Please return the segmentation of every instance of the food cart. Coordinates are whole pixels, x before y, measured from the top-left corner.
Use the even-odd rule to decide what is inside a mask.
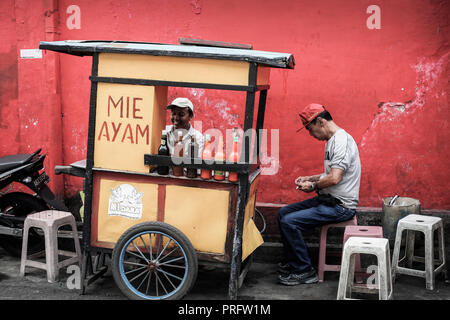
[[[166,124],[167,90],[168,86],[241,91],[246,92],[244,130],[255,129],[257,133],[263,126],[270,72],[270,67],[294,69],[294,57],[290,54],[251,50],[250,46],[183,39],[180,45],[117,41],[69,41],[41,42],[40,48],[79,56],[92,55],[91,92],[89,114],[89,123],[86,160],[72,164],[67,172],[84,178],[85,201],[84,205],[82,291],[105,271],[105,254],[111,254],[111,266],[114,279],[123,293],[130,298],[155,299],[178,299],[183,297],[195,283],[199,264],[226,264],[230,270],[228,297],[234,300],[252,261],[252,252],[264,242],[253,221],[257,191],[261,170],[259,159],[259,135],[255,135],[256,143],[251,147],[251,137],[246,136],[242,144],[242,157],[237,163],[199,161],[192,163],[175,162],[175,157],[157,155],[162,132]],[[239,182],[207,180],[159,175],[149,169],[159,165],[173,166],[173,162],[188,168],[219,170],[239,173]],[[259,97],[256,120],[254,114],[256,97]],[[255,147],[254,158],[249,159],[250,150]]]

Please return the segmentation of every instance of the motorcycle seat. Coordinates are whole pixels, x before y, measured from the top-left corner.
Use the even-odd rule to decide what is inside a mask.
[[[0,158],[0,173],[3,173],[7,171],[18,167],[30,162],[34,155],[35,154],[15,154],[17,155],[13,155],[5,156]]]

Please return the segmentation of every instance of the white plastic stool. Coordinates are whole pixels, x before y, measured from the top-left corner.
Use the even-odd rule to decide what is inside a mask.
[[[382,227],[376,226],[346,226],[345,229],[344,234],[343,245],[351,237],[366,237],[383,238],[383,231]],[[361,267],[360,258],[358,254],[355,259],[355,266],[357,275],[356,279],[358,283],[362,283],[364,277],[363,276],[366,272]]]
[[[355,237],[350,237],[344,245],[337,298],[339,300],[350,300],[352,291],[356,292],[373,293],[378,291],[380,301],[381,300],[391,300],[393,295],[393,290],[391,274],[389,242],[388,239],[383,238]],[[355,258],[356,255],[361,253],[366,254],[371,254],[376,255],[378,261],[377,284],[373,285],[358,285],[354,284]]]
[[[26,217],[24,224],[23,235],[22,254],[21,258],[20,275],[24,277],[25,271],[25,267],[29,266],[46,270],[48,282],[55,282],[58,277],[60,268],[76,263],[81,267],[81,253],[77,229],[75,219],[70,212],[52,210],[48,210],[32,214]],[[45,250],[46,262],[44,263],[28,259],[30,258],[40,256],[43,252],[38,253],[31,256],[27,256],[28,234],[31,227],[41,228],[44,232],[45,240]],[[59,227],[64,225],[71,225],[72,229],[72,236],[74,240],[76,252],[58,250],[58,244],[57,235]],[[58,254],[71,257],[58,263]]]
[[[392,277],[395,282],[395,274],[404,274],[414,276],[422,277],[426,279],[426,289],[430,290],[434,290],[435,280],[435,275],[442,271],[446,272],[446,267],[444,241],[443,226],[442,219],[438,217],[411,214],[399,220],[397,228],[393,257],[392,272]],[[414,256],[414,249],[415,231],[423,232],[425,236],[425,257],[418,257]],[[434,243],[433,238],[435,229],[438,231],[439,253],[439,260],[434,260]],[[400,249],[402,237],[402,232],[407,229],[405,256],[399,260]],[[412,265],[413,261],[425,263],[425,271],[412,269]],[[407,267],[401,267],[398,265],[406,259]],[[436,264],[440,265],[435,269]]]

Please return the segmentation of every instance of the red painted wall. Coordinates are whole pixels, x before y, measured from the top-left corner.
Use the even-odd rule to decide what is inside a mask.
[[[310,196],[296,191],[293,184],[295,176],[319,173],[323,170],[323,143],[313,139],[305,132],[295,133],[299,123],[297,115],[298,109],[313,101],[325,104],[338,124],[352,134],[358,144],[362,163],[360,206],[381,207],[381,198],[395,194],[417,198],[425,209],[450,209],[449,185],[450,171],[445,159],[450,159],[449,136],[449,32],[448,19],[450,6],[448,1],[395,0],[300,1],[284,0],[273,1],[247,0],[87,1],[5,0],[0,2],[0,71],[0,106],[1,110],[0,129],[2,135],[0,155],[28,151],[42,146],[49,152],[47,168],[53,168],[54,164],[68,164],[83,158],[86,154],[91,58],[45,53],[43,59],[18,59],[20,49],[38,47],[39,41],[53,39],[86,39],[119,40],[177,43],[179,37],[185,37],[253,44],[254,49],[293,53],[296,61],[295,70],[272,69],[265,121],[265,128],[280,129],[280,167],[277,174],[263,177],[258,198],[261,202],[287,203],[305,199]],[[203,129],[214,127],[222,129],[243,125],[244,94],[198,89],[170,88],[169,100],[178,95],[188,95],[197,107],[196,120],[203,120]],[[58,192],[70,196],[81,189],[81,179],[64,177],[64,189],[61,177],[51,177]],[[366,21],[374,14],[365,12],[371,4],[380,7],[380,29],[369,29]],[[80,7],[80,28],[69,29],[75,23],[73,11],[66,11],[71,4]]]
[[[48,155],[44,164],[48,172],[52,172],[55,165],[62,163],[63,138],[61,116],[61,106],[59,92],[60,84],[58,54],[48,53],[44,59],[20,59],[20,50],[37,48],[39,40],[55,41],[58,22],[55,7],[56,1],[50,1],[2,0],[0,4],[0,130],[1,142],[0,155],[5,155],[17,153],[30,153],[40,148]],[[64,191],[63,177],[56,177],[52,174],[51,188],[58,194],[62,195]]]

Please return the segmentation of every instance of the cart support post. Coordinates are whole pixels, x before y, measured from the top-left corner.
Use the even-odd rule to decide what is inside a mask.
[[[260,130],[263,128],[264,122],[264,117],[266,105],[267,95],[267,89],[260,91],[259,100],[257,119],[256,126],[256,145],[255,147],[256,151],[255,155],[257,158],[257,163],[259,163],[260,155],[260,146],[261,134]]]
[[[245,209],[246,201],[247,201],[246,196],[248,192],[248,174],[241,174],[239,178],[238,199],[235,220],[235,224],[231,262],[230,272],[229,287],[228,298],[231,300],[236,300],[239,287],[239,278],[241,266],[242,250],[242,244],[243,226]]]
[[[93,180],[93,166],[94,156],[95,134],[96,109],[97,97],[97,82],[91,81],[91,90],[89,114],[88,140],[87,145],[87,153],[85,177],[84,185],[85,201],[83,231],[83,244],[82,249],[83,253],[82,268],[82,276],[81,283],[84,285],[85,278],[87,274],[89,261],[86,257],[90,257],[89,246],[90,248],[91,228],[92,196]],[[92,76],[97,76],[98,72],[98,53],[93,55],[92,68]],[[83,288],[82,292],[84,292]]]
[[[239,175],[238,199],[236,211],[231,261],[228,298],[231,300],[236,300],[239,287],[239,277],[241,269],[243,225],[244,221],[245,209],[248,198],[249,186],[249,173]],[[246,132],[253,127],[253,120],[255,100],[255,91],[247,91],[244,127],[244,132]],[[245,140],[243,141],[241,159],[244,154],[245,163],[249,164],[251,137],[245,136]],[[257,63],[251,63],[249,73],[249,85],[256,88],[257,70]]]

